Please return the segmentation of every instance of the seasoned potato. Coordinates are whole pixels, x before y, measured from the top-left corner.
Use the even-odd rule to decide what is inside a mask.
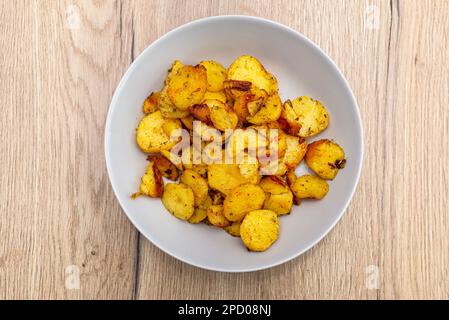
[[[243,242],[250,251],[264,251],[267,249],[277,240],[279,232],[279,220],[277,215],[275,212],[268,210],[256,210],[248,213],[243,220],[240,227],[240,235]]]
[[[234,111],[237,115],[240,122],[244,124],[247,122],[247,117],[250,116],[247,105],[251,100],[253,97],[253,95],[249,93],[245,93],[235,99],[233,107]]]
[[[223,83],[226,79],[227,73],[226,69],[219,63],[215,61],[209,60],[207,61],[203,61],[199,63],[206,68],[207,74],[207,90],[214,92],[223,90]]]
[[[232,224],[227,227],[226,227],[223,229],[231,235],[235,237],[240,237],[240,230],[241,222],[239,221],[237,222],[232,222]]]
[[[160,111],[156,111],[156,112],[146,115],[141,121],[138,126],[137,130],[137,134],[136,138],[138,146],[145,152],[150,153],[154,152],[158,152],[162,150],[168,150],[172,148],[178,141],[171,141],[169,136],[163,131],[164,124],[167,120],[163,118]]]
[[[277,195],[289,192],[290,190],[288,186],[284,180],[277,176],[269,176],[265,177],[260,181],[259,186],[262,188],[264,192]]]
[[[182,129],[182,125],[180,120],[176,119],[165,119],[165,120],[162,125],[162,128],[165,134],[169,137],[173,134],[175,130],[180,129]]]
[[[264,67],[256,58],[249,55],[242,55],[233,62],[230,66],[228,70],[228,80],[248,81],[250,82],[259,88],[265,90],[269,94],[275,94],[278,90],[278,86],[277,79],[264,68]]]
[[[223,212],[225,217],[230,221],[241,221],[248,212],[262,208],[265,200],[265,194],[261,187],[251,184],[246,184],[237,187],[231,191],[225,199],[223,205]]]
[[[233,189],[241,185],[249,183],[256,184],[261,180],[259,175],[250,178],[246,178],[241,175],[238,165],[232,164],[212,164],[208,166],[208,183],[211,188],[221,192],[227,196],[231,191]]]
[[[165,186],[164,192],[162,196],[162,201],[167,210],[171,213],[176,217],[182,220],[187,220],[193,215],[194,211],[194,194],[191,188],[183,183],[178,184],[170,183]]]
[[[168,95],[167,94],[167,86],[165,86],[160,93],[159,102],[159,109],[161,113],[164,118],[173,118],[177,119],[184,118],[189,116],[189,114],[188,110],[181,110],[177,108],[176,107],[170,99]]]
[[[227,220],[223,213],[223,206],[221,205],[212,205],[208,207],[207,214],[208,221],[213,225],[222,228],[229,226],[231,222]]]
[[[298,136],[300,131],[301,127],[298,116],[293,108],[292,102],[290,100],[286,100],[283,105],[282,110],[280,117],[278,121],[280,128],[289,134],[294,136]]]
[[[202,104],[203,103],[207,100],[218,100],[224,103],[225,103],[227,102],[227,98],[224,92],[218,92],[206,91],[206,92],[202,100]]]
[[[329,186],[326,181],[316,176],[310,175],[304,175],[297,178],[293,184],[291,185],[291,189],[295,196],[300,199],[321,199],[325,197],[329,190]]]
[[[322,139],[314,142],[308,146],[307,152],[305,156],[305,160],[308,166],[320,177],[327,180],[333,180],[337,174],[340,169],[344,168],[346,163],[344,150],[336,143],[326,139]]]
[[[248,81],[228,80],[227,80],[223,83],[224,87],[224,91],[228,98],[233,99],[235,99],[242,95],[246,93],[250,93],[252,85],[252,83]]]
[[[211,111],[208,105],[204,103],[200,103],[202,104],[196,104],[189,107],[189,110],[192,115],[195,119],[200,121],[209,126],[212,125],[211,116]]]
[[[287,145],[284,157],[283,162],[289,169],[293,169],[297,167],[304,157],[307,151],[307,143],[304,138],[295,137],[287,134],[286,141]]]
[[[292,102],[293,109],[297,116],[300,127],[298,134],[301,137],[308,137],[316,135],[326,129],[328,125],[329,121],[329,116],[327,111],[320,101],[318,101],[306,96],[295,98]]]
[[[278,120],[281,114],[282,108],[282,103],[279,96],[277,94],[273,94],[266,99],[265,103],[254,115],[247,118],[247,121],[253,124],[263,124],[272,122]],[[248,109],[251,115],[251,112],[248,104]]]
[[[160,92],[152,92],[145,100],[142,108],[144,113],[147,114],[155,112],[158,108],[160,96]]]
[[[237,126],[238,118],[234,111],[226,104],[218,100],[208,100],[204,103],[210,108],[210,118],[214,127],[224,132],[226,129],[233,129]]]
[[[207,85],[207,78],[206,69],[202,66],[183,66],[173,75],[168,84],[167,93],[170,99],[177,108],[181,110],[187,110],[190,106],[201,102],[206,91]]]
[[[263,207],[263,209],[270,210],[277,213],[278,215],[282,215],[290,213],[293,203],[293,195],[292,193],[289,189],[288,192],[281,194],[267,194]]]
[[[199,206],[203,204],[206,200],[208,196],[208,186],[207,182],[200,174],[195,171],[189,169],[184,171],[181,177],[181,182],[190,187],[194,194],[195,206]]]
[[[142,195],[146,195],[150,197],[161,197],[164,187],[161,173],[157,168],[154,162],[150,161],[150,162],[144,175],[142,176],[141,181],[140,188],[139,192],[135,193],[131,196],[134,199]]]
[[[212,201],[210,197],[207,197],[206,201],[201,205],[200,206],[195,208],[194,211],[193,215],[188,219],[188,222],[195,224],[199,223],[203,221],[207,218],[207,211],[210,205],[211,206],[212,205]]]
[[[178,179],[179,175],[177,167],[163,155],[158,154],[156,155],[151,155],[146,159],[153,162],[162,175],[168,179],[175,181]]]
[[[289,169],[286,175],[287,183],[289,185],[290,189],[297,179],[296,173],[295,173],[294,169]],[[301,199],[295,196],[294,192],[293,194],[293,203],[296,205],[300,205],[301,201]]]
[[[165,85],[168,85],[171,80],[184,65],[183,64],[180,60],[175,60],[168,71],[168,74],[165,81]]]

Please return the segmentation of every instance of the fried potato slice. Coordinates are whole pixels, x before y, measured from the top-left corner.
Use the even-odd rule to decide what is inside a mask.
[[[163,193],[164,187],[161,173],[157,168],[154,162],[150,161],[147,167],[145,174],[142,176],[141,181],[140,188],[139,192],[135,193],[131,196],[134,199],[142,195],[145,195],[151,197],[161,197],[162,193]]]
[[[248,81],[229,80],[225,80],[223,84],[224,86],[224,91],[227,97],[231,99],[235,99],[239,97],[244,94],[252,92],[251,91],[252,83]]]
[[[323,131],[327,128],[329,121],[329,117],[328,113],[326,109],[320,101],[311,98],[306,96],[302,96],[295,99],[291,102],[295,113],[297,115],[298,123],[300,127],[298,134],[301,137],[308,137],[316,135]]]
[[[290,212],[293,202],[293,195],[290,189],[284,180],[276,176],[269,176],[262,179],[259,185],[263,190],[266,194],[266,196],[263,208],[269,210],[273,211],[280,215],[286,214]]]
[[[274,95],[269,96],[264,103],[260,108],[254,115],[247,118],[247,121],[251,123],[256,125],[268,123],[275,121],[277,121],[281,114],[282,108],[282,103],[280,97],[276,94],[272,94]],[[250,113],[252,112],[248,109]]]
[[[187,220],[193,215],[194,211],[194,194],[191,188],[183,183],[178,184],[170,183],[165,186],[164,192],[162,196],[162,202],[168,211],[178,218],[182,220]]]
[[[324,180],[316,176],[310,175],[304,175],[297,178],[293,184],[291,185],[291,189],[294,194],[296,198],[303,199],[321,199],[325,197],[329,191],[329,187],[328,183]]]
[[[247,213],[254,210],[261,209],[264,203],[265,199],[265,194],[261,187],[251,184],[246,184],[237,187],[231,191],[225,199],[223,205],[223,212],[225,217],[230,221],[241,221]]]
[[[307,143],[305,139],[298,137],[287,135],[286,138],[286,144],[287,144],[284,157],[283,162],[289,169],[293,169],[297,167],[304,157],[307,151]]]
[[[202,104],[196,104],[189,107],[189,110],[192,115],[195,119],[200,121],[209,126],[212,125],[211,116],[211,111],[208,105],[204,103],[200,103]]]
[[[190,106],[201,102],[206,91],[207,85],[207,76],[206,69],[202,66],[182,66],[171,78],[168,84],[167,93],[170,99],[176,107],[181,110],[187,110]]]
[[[195,224],[199,223],[203,221],[207,218],[207,212],[208,208],[212,205],[212,201],[210,197],[207,197],[206,201],[201,205],[200,206],[195,208],[193,214],[188,220],[189,223]]]
[[[229,80],[246,81],[250,82],[259,88],[264,90],[270,95],[277,93],[278,87],[277,79],[265,69],[263,65],[254,57],[249,55],[242,55],[235,60],[230,66],[228,70],[228,75],[227,79]]]
[[[137,130],[136,138],[138,146],[146,153],[159,152],[162,150],[168,150],[172,148],[178,141],[171,141],[170,137],[163,131],[164,124],[168,120],[163,118],[160,110],[155,112],[147,115],[140,121]]]
[[[259,251],[259,252],[267,250],[277,239],[279,234],[279,220],[277,215],[275,212],[268,210],[256,210],[248,213],[243,220],[240,227],[240,235],[243,242],[250,251]]]
[[[168,85],[171,80],[184,65],[180,60],[175,60],[172,64],[168,72],[167,76],[165,80],[165,85]]]
[[[261,180],[259,175],[248,178],[243,177],[240,172],[238,165],[234,164],[212,164],[208,166],[208,183],[211,188],[221,192],[226,195],[227,195],[235,188],[241,185],[249,183],[256,184]]]
[[[250,116],[250,114],[247,105],[253,98],[254,96],[250,93],[245,93],[235,99],[233,107],[234,111],[237,115],[239,120],[242,124],[246,124],[247,122],[246,118]]]
[[[234,111],[227,104],[222,102],[218,100],[206,100],[205,103],[210,109],[210,118],[215,128],[221,131],[225,131],[227,129],[233,129],[237,126],[238,118]]]
[[[152,92],[145,100],[143,104],[142,109],[145,114],[153,113],[154,112],[158,109],[160,97],[160,92]]]
[[[164,156],[160,154],[155,154],[157,155],[151,155],[146,159],[154,163],[156,167],[164,177],[173,181],[177,180],[179,176],[179,173],[177,167],[169,160]]]
[[[224,230],[232,236],[236,237],[240,237],[240,230],[241,222],[239,221],[237,222],[232,222],[232,224],[227,227],[224,228]]]
[[[203,103],[207,100],[218,100],[224,103],[228,102],[227,101],[227,98],[224,92],[220,91],[218,92],[206,91],[206,92],[202,100],[202,104]]]
[[[263,190],[264,192],[272,194],[277,195],[289,192],[290,190],[288,186],[284,180],[277,176],[266,176],[268,177],[264,177],[260,182],[259,185]]]
[[[173,134],[175,130],[180,129],[182,129],[182,125],[180,120],[176,119],[165,119],[165,120],[162,125],[162,128],[165,134],[169,137]]]
[[[232,223],[231,222],[227,220],[223,213],[223,206],[221,205],[210,205],[207,211],[207,217],[209,222],[213,225],[217,227],[224,228],[230,225]]]
[[[189,116],[189,114],[188,110],[181,110],[177,108],[176,107],[170,99],[167,94],[167,86],[166,86],[161,90],[159,100],[159,109],[161,113],[164,118],[173,118],[177,119],[184,118]]]
[[[227,75],[227,70],[219,63],[215,61],[210,60],[200,62],[200,65],[204,66],[207,72],[207,90],[214,92],[223,90],[223,83],[226,79]]]
[[[206,200],[208,196],[208,186],[207,182],[200,174],[193,170],[188,169],[184,171],[181,177],[181,182],[190,187],[194,193],[195,205],[197,207],[203,204]]]
[[[337,174],[340,169],[344,168],[346,163],[344,150],[336,143],[330,140],[326,139],[322,139],[314,142],[308,146],[307,152],[305,156],[305,160],[308,166],[320,177],[327,180],[333,180]]]
[[[301,127],[299,120],[299,116],[296,114],[291,101],[287,100],[288,101],[285,101],[282,107],[282,111],[280,117],[278,121],[280,128],[289,134],[294,136],[298,136],[300,131]]]

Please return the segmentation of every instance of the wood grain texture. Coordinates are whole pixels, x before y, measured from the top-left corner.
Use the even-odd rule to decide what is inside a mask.
[[[0,157],[0,298],[85,299],[105,298],[116,299],[202,298],[237,299],[334,299],[449,298],[449,213],[447,195],[449,191],[449,23],[447,19],[449,1],[440,0],[344,1],[174,1],[116,0],[18,1],[0,0],[0,86],[2,150]],[[339,66],[351,85],[360,107],[364,124],[365,156],[362,176],[357,192],[345,216],[328,236],[310,251],[293,261],[269,270],[244,274],[217,273],[198,269],[171,258],[140,236],[122,212],[108,182],[103,153],[103,132],[107,110],[115,87],[132,60],[155,39],[177,26],[194,19],[218,14],[243,14],[259,16],[283,23],[305,34],[327,52]],[[370,276],[369,265],[379,268],[381,282],[378,290],[368,289],[366,283]],[[72,289],[70,278],[80,272],[79,289]],[[379,12],[379,27],[370,25],[372,14]]]

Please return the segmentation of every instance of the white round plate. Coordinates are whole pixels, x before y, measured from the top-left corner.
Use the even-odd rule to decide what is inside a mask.
[[[244,272],[265,269],[287,262],[308,250],[327,234],[342,216],[354,193],[361,171],[363,148],[361,119],[356,101],[347,82],[333,61],[305,36],[281,24],[258,18],[246,16],[219,16],[194,21],[177,28],[151,44],[133,63],[122,79],[115,92],[108,113],[105,132],[105,154],[109,178],[117,198],[126,214],[139,231],[155,245],[173,257],[195,266],[212,270],[228,272]],[[159,199],[144,197],[133,200],[129,196],[138,190],[140,179],[146,168],[146,155],[141,152],[135,143],[135,130],[143,114],[141,110],[142,103],[150,92],[160,90],[168,69],[176,58],[187,64],[197,64],[200,60],[213,59],[227,66],[241,54],[249,54],[258,58],[270,72],[278,78],[281,100],[307,95],[323,102],[330,114],[330,125],[323,133],[308,141],[324,138],[333,139],[345,149],[347,160],[346,166],[330,184],[330,191],[322,201],[305,201],[299,206],[294,206],[290,215],[280,217],[280,238],[264,253],[248,252],[239,238],[232,237],[222,230],[202,224],[196,225],[179,220],[167,212]],[[302,163],[296,173],[308,172],[306,166]]]

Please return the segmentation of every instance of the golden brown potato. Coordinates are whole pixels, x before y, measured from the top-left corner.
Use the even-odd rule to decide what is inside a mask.
[[[206,91],[207,85],[207,76],[206,69],[202,66],[183,66],[173,75],[168,84],[167,93],[170,99],[177,108],[181,110],[187,110],[190,106],[201,102]]]
[[[195,119],[200,121],[209,126],[212,125],[211,117],[211,111],[208,105],[204,103],[200,103],[202,104],[196,104],[189,107],[189,110],[192,115]]]
[[[150,161],[148,165],[147,169],[144,175],[142,176],[141,181],[140,188],[139,192],[135,193],[131,196],[134,199],[142,195],[146,195],[150,197],[161,197],[164,187],[161,173],[157,168],[154,162]]]
[[[237,222],[232,222],[232,224],[227,227],[226,227],[223,229],[231,235],[235,237],[240,237],[240,230],[241,222],[239,221]]]
[[[260,181],[259,186],[262,188],[264,192],[277,195],[289,192],[290,190],[288,186],[284,180],[277,176],[269,176],[265,177]]]
[[[207,100],[218,100],[224,103],[228,102],[227,101],[227,98],[224,92],[221,91],[219,92],[206,91],[206,92],[202,100],[202,104],[203,103]]]
[[[158,154],[156,155],[151,155],[146,159],[152,162],[154,162],[155,165],[162,175],[168,179],[175,181],[178,179],[179,175],[177,167],[163,155]]]
[[[217,92],[223,90],[223,83],[226,79],[227,73],[226,69],[219,63],[215,61],[210,60],[206,61],[203,61],[199,63],[206,68],[207,74],[207,90],[214,92]]]
[[[190,187],[194,194],[195,202],[195,206],[199,206],[203,204],[206,200],[208,196],[208,186],[207,182],[200,174],[195,171],[189,169],[184,171],[181,177],[181,182]]]
[[[171,80],[183,66],[184,66],[182,62],[178,60],[175,60],[168,71],[168,73],[165,81],[165,85],[168,85]]]
[[[230,66],[228,70],[228,80],[246,81],[250,82],[259,88],[264,90],[270,95],[277,93],[278,87],[277,79],[264,68],[264,67],[256,58],[249,55],[242,55],[235,60]]]
[[[158,108],[160,96],[160,92],[152,92],[145,100],[142,108],[144,113],[147,114],[155,112]]]
[[[223,212],[225,217],[230,221],[241,221],[247,213],[254,210],[261,209],[264,203],[265,199],[265,194],[261,187],[251,184],[247,184],[234,188],[228,195],[225,199],[223,205]]]
[[[194,211],[194,193],[190,187],[182,183],[178,184],[170,183],[165,186],[164,192],[162,196],[162,201],[167,210],[171,213],[176,217],[182,220],[187,220],[193,215]]]
[[[267,249],[277,240],[279,232],[279,220],[277,215],[275,212],[268,210],[256,210],[248,213],[243,220],[240,227],[240,235],[243,242],[250,251],[264,251]]]
[[[156,111],[156,112],[146,115],[141,121],[138,126],[137,130],[137,134],[136,138],[138,146],[146,153],[158,152],[162,150],[168,150],[172,148],[178,141],[171,141],[170,137],[163,131],[164,124],[168,121],[163,118],[160,111]]]
[[[283,162],[289,169],[293,169],[297,167],[304,157],[306,153],[307,149],[307,143],[305,139],[299,137],[295,137],[288,134],[286,138],[287,145],[284,157]]]
[[[248,116],[250,116],[247,105],[253,98],[253,95],[250,93],[245,93],[235,99],[233,107],[234,111],[237,115],[239,119],[239,120],[242,124],[246,124],[247,120],[246,120]]]
[[[329,186],[326,181],[316,176],[310,175],[304,175],[297,178],[293,184],[291,185],[291,189],[297,199],[321,199],[325,197],[329,190]]]
[[[220,131],[224,131],[227,129],[233,129],[237,126],[238,118],[234,111],[226,104],[220,101],[216,100],[208,100],[204,102],[210,108],[210,118],[214,127]]]
[[[333,180],[337,174],[340,169],[344,168],[346,163],[344,150],[336,143],[330,140],[324,139],[313,142],[308,147],[307,152],[305,156],[305,160],[308,166],[320,177],[327,180]]]
[[[257,175],[256,177],[246,178],[241,175],[238,165],[232,164],[212,164],[208,166],[208,183],[211,188],[221,192],[227,196],[231,191],[233,189],[241,185],[249,183],[256,184],[259,182],[261,176]]]
[[[229,226],[232,223],[226,219],[223,213],[223,206],[221,205],[210,205],[207,211],[207,217],[209,222],[213,225],[222,228]]]
[[[177,119],[184,118],[189,116],[189,114],[188,110],[181,110],[177,108],[176,107],[170,99],[168,95],[167,96],[167,91],[168,87],[166,86],[165,86],[160,93],[159,102],[159,109],[161,113],[164,118],[172,118]]]
[[[293,202],[293,195],[290,189],[284,180],[276,176],[269,176],[262,179],[259,185],[263,190],[266,194],[266,196],[263,208],[269,210],[273,211],[280,215],[286,214],[290,212]]]
[[[254,115],[247,118],[247,121],[255,125],[269,123],[275,121],[280,117],[282,109],[282,103],[279,96],[277,94],[273,94],[267,98],[263,105]],[[250,107],[248,104],[248,109],[251,115]]]
[[[288,101],[285,101],[283,105],[282,110],[280,117],[278,121],[280,128],[289,134],[294,136],[298,136],[301,128],[298,115],[296,114],[291,101],[287,100]]]
[[[200,206],[195,208],[193,214],[188,220],[189,223],[195,224],[199,223],[203,221],[207,218],[207,211],[210,205],[211,206],[212,205],[212,201],[210,197],[207,197],[206,201],[201,205]]]
[[[176,119],[165,119],[165,120],[162,125],[162,128],[165,134],[169,137],[171,137],[174,132],[178,129],[182,129],[182,125],[180,120]]]
[[[250,93],[252,85],[252,83],[248,81],[227,80],[223,82],[224,87],[224,91],[228,98],[233,99],[235,99],[242,95],[246,93]]]
[[[300,127],[298,134],[301,137],[308,137],[316,135],[326,129],[328,125],[329,121],[329,116],[327,111],[320,101],[318,101],[306,96],[302,96],[295,99],[291,102],[293,107],[294,112],[297,116]]]

